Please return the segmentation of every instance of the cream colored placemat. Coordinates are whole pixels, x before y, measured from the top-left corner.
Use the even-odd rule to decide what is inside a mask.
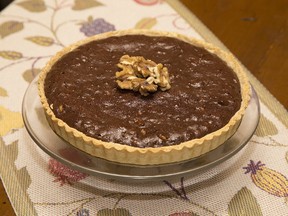
[[[251,81],[261,99],[261,117],[259,127],[247,146],[231,159],[196,176],[156,182],[138,183],[117,182],[93,176],[89,176],[71,169],[51,158],[35,145],[23,125],[21,114],[21,106],[24,93],[30,82],[53,54],[65,46],[88,36],[115,29],[144,28],[173,31],[208,41],[226,49],[222,43],[191,13],[177,1],[145,0],[87,0],[83,1],[73,0],[18,0],[0,13],[0,118],[0,174],[9,197],[17,215],[75,215],[79,216],[96,215],[219,215],[285,215],[288,211],[287,199],[288,195],[288,163],[287,159],[288,145],[287,112],[247,70]]]

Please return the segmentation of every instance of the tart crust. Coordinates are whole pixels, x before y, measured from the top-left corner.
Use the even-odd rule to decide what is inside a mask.
[[[54,56],[46,65],[41,72],[38,82],[38,88],[40,97],[45,113],[48,122],[53,131],[65,140],[77,148],[91,155],[111,161],[128,164],[139,165],[156,165],[179,162],[197,157],[210,151],[222,144],[235,133],[241,121],[250,100],[250,85],[247,77],[241,66],[233,55],[218,48],[211,44],[189,37],[176,33],[159,31],[145,30],[136,30],[126,30],[110,32],[97,35],[80,41],[65,48]],[[106,142],[90,137],[79,131],[69,126],[63,121],[56,117],[49,105],[44,90],[45,79],[51,68],[62,56],[70,52],[79,46],[95,40],[100,40],[112,36],[135,35],[140,34],[149,36],[172,37],[187,42],[195,46],[203,48],[216,55],[227,63],[227,65],[233,69],[239,80],[242,100],[240,108],[225,126],[218,130],[206,135],[201,138],[188,141],[176,145],[161,147],[155,147],[141,148],[110,142]]]

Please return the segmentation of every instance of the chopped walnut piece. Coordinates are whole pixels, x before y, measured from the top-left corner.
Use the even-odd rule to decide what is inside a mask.
[[[62,112],[63,110],[63,105],[60,105],[59,107],[59,111]]]
[[[168,69],[161,64],[157,64],[153,61],[147,60],[141,56],[135,56],[123,55],[120,59],[120,61],[117,66],[122,70],[117,72],[116,73],[116,83],[120,89],[126,89],[135,91],[140,93],[141,95],[146,96],[150,93],[156,92],[158,90],[158,86],[163,92],[171,88],[169,76]]]

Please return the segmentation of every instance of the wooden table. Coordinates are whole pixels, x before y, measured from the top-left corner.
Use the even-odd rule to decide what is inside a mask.
[[[286,0],[268,1],[270,0],[257,0],[253,1],[245,0],[238,1],[220,0],[180,0],[206,25],[257,78],[284,106],[287,110],[288,108],[288,53],[288,42],[287,38],[288,34],[288,7]]]
[[[237,1],[223,0],[180,0],[187,6],[238,58],[288,110],[288,83],[287,85],[288,77],[288,39],[288,9],[286,0],[279,0],[275,1],[265,0],[256,0],[252,1],[248,0]],[[0,187],[0,213],[4,216],[11,216],[15,215],[1,182]]]

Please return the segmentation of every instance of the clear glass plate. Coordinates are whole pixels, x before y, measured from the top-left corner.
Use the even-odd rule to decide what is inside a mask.
[[[192,175],[198,174],[201,171],[206,170],[230,158],[242,149],[250,139],[254,133],[259,122],[260,110],[258,96],[251,85],[252,96],[246,112],[238,129],[234,135],[223,144],[214,150],[196,158],[186,161],[155,166],[137,166],[112,162],[92,156],[74,147],[59,137],[49,126],[46,120],[38,94],[37,83],[37,76],[28,87],[24,96],[22,107],[22,114],[25,126],[29,134],[36,144],[44,151],[52,157],[71,168],[96,176],[103,177],[110,179],[121,180],[142,180],[161,180],[173,177]]]

